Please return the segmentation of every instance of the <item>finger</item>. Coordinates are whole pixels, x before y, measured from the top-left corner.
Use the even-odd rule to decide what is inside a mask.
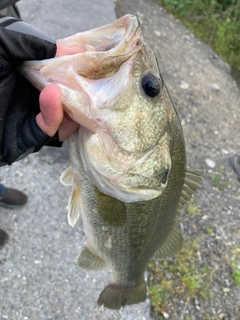
[[[60,141],[63,141],[69,138],[72,133],[76,131],[79,127],[79,124],[74,121],[68,116],[64,116],[63,120],[59,128],[58,132],[58,136]]]
[[[56,43],[57,47],[56,57],[58,57],[66,55],[71,55],[79,53],[86,51],[87,50],[84,50],[80,48],[74,48],[66,45],[62,43],[57,41]]]
[[[41,130],[49,136],[53,136],[57,132],[58,128],[61,123],[63,119],[63,111],[61,99],[62,99],[62,94],[60,88],[56,85],[53,84],[46,87],[42,91],[39,98],[40,106],[40,113],[36,117],[36,121]]]

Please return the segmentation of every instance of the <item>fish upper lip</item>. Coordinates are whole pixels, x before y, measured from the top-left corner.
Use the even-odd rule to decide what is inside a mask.
[[[104,54],[108,53],[114,56],[129,54],[131,51],[135,52],[134,47],[139,47],[142,38],[142,34],[139,23],[137,19],[134,15],[128,14],[113,23],[105,26],[84,32],[78,33],[78,43],[73,39],[76,35],[58,40],[56,41],[65,45],[70,49],[71,49],[77,52],[69,55],[72,56],[76,54],[85,55]]]

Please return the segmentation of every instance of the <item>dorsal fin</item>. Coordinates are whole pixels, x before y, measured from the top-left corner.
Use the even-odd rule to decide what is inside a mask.
[[[201,175],[200,177],[201,171],[195,170],[186,170],[185,179],[179,202],[178,207],[178,212],[180,212],[185,204],[190,200],[199,186],[199,184],[202,179]]]
[[[183,243],[183,238],[181,233],[178,227],[177,227],[175,223],[174,225],[166,239],[163,244],[156,252],[154,255],[154,258],[157,259],[165,259],[170,258],[174,256],[181,250]]]
[[[63,171],[60,177],[60,182],[64,185],[69,186],[73,186],[74,182],[74,179],[72,169],[73,168],[69,167],[67,169]]]

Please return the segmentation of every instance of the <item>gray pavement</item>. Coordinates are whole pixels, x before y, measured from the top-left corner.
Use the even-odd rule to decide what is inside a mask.
[[[20,189],[27,193],[29,197],[28,203],[23,209],[11,211],[0,208],[0,227],[5,229],[10,235],[9,243],[0,251],[0,319],[23,320],[53,320],[102,319],[107,320],[120,319],[139,320],[150,319],[148,302],[125,308],[120,311],[111,311],[97,306],[96,301],[101,291],[111,278],[110,272],[95,273],[82,271],[77,267],[76,260],[84,241],[80,223],[73,228],[68,225],[66,208],[70,190],[60,184],[59,177],[62,171],[68,167],[68,154],[66,143],[61,149],[51,148],[44,148],[38,154],[34,154],[11,166],[1,168],[0,181],[8,186]],[[43,0],[39,1],[27,0],[20,0],[19,5],[23,20],[52,35],[56,38],[60,38],[115,21],[114,0],[89,1],[75,0],[67,1]]]

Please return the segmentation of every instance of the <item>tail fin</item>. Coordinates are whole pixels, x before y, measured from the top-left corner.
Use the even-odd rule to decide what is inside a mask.
[[[139,303],[145,301],[147,292],[145,281],[143,280],[140,284],[135,287],[122,287],[115,284],[111,284],[105,287],[105,288],[100,295],[97,301],[99,305],[104,305],[104,307],[111,309],[117,309],[117,310],[126,305],[130,305]]]

